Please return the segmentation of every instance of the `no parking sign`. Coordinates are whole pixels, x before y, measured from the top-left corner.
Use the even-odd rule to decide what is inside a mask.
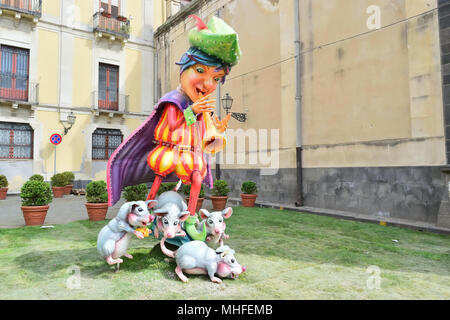
[[[56,133],[54,134],[52,134],[50,138],[51,143],[55,145],[55,146],[60,144],[62,141],[62,136]]]
[[[54,174],[56,174],[56,146],[60,144],[62,141],[62,136],[60,134],[54,133],[56,134],[52,134],[50,138],[50,142],[54,145]]]

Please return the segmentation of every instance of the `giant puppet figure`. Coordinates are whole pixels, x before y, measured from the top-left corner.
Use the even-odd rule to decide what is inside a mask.
[[[213,16],[206,26],[197,16],[191,16],[197,20],[197,26],[188,33],[190,47],[176,64],[180,66],[180,84],[177,89],[168,93],[161,98],[152,113],[139,128],[134,131],[115,151],[108,162],[107,177],[109,205],[114,205],[119,199],[123,187],[154,181],[147,200],[154,200],[162,181],[176,181],[180,178],[184,184],[191,184],[188,208],[191,215],[195,215],[195,209],[202,182],[211,188],[213,184],[210,165],[210,155],[223,149],[227,140],[223,137],[230,115],[220,121],[217,117],[211,118],[215,100],[210,98],[219,83],[223,83],[231,68],[238,63],[241,53],[236,32],[221,19]]]

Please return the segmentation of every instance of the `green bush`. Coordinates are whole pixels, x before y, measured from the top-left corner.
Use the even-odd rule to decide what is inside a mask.
[[[229,190],[227,182],[224,180],[215,180],[214,183],[212,193],[213,196],[227,196],[230,190]]]
[[[246,181],[242,183],[241,190],[244,194],[257,194],[257,186],[255,182],[251,181]]]
[[[124,187],[124,198],[125,198],[127,202],[134,201],[138,201],[140,200],[145,201],[147,197],[148,191],[146,184],[141,184],[137,185]]]
[[[64,175],[66,178],[68,182],[68,186],[69,185],[73,184],[74,178],[75,180],[75,175],[71,172],[69,171],[65,171],[67,172],[63,172],[62,175]]]
[[[183,185],[182,190],[182,191],[184,194],[184,195],[188,196],[190,195],[191,185]],[[199,194],[199,198],[204,198],[205,194],[204,186],[202,183],[201,188]]]
[[[5,175],[0,175],[0,188],[4,188],[8,187],[8,181]]]
[[[104,203],[108,202],[108,196],[106,182],[102,180],[100,181],[93,181],[86,185],[86,194],[87,202],[90,203]]]
[[[44,181],[44,177],[43,176],[39,174],[34,174],[36,175],[32,175],[29,179],[31,181],[42,181],[42,182]]]
[[[161,183],[161,184],[157,193],[158,196],[164,192],[169,191],[171,191],[176,187],[177,183],[178,182],[168,182],[166,183]]]
[[[63,174],[62,173],[58,173],[51,177],[51,185],[54,187],[65,187],[67,184],[68,186],[68,181],[67,177]]]
[[[33,180],[29,180],[22,186],[20,195],[22,200],[22,206],[44,206],[52,202],[53,197],[52,196],[52,192],[49,184],[42,181]]]

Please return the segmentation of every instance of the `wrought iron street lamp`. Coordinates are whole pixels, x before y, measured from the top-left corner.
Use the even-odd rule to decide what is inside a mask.
[[[62,124],[64,128],[64,134],[65,136],[75,123],[76,119],[76,116],[75,116],[72,111],[67,117],[67,120],[64,122],[66,122],[70,125],[67,127],[65,126],[63,121],[61,121]]]
[[[233,99],[227,92],[226,95],[221,99],[223,107],[226,111],[227,116],[229,114],[232,107],[233,101]],[[247,114],[245,113],[241,113],[231,112],[231,116],[237,120],[241,122],[245,122],[247,118]]]

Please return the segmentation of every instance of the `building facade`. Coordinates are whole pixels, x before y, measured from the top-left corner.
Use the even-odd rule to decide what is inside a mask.
[[[158,64],[157,95],[176,88],[180,72],[175,63],[188,47],[187,33],[195,25],[189,14],[196,14],[206,22],[213,14],[222,18],[238,32],[243,55],[240,63],[231,72],[225,84],[219,88],[217,97],[219,101],[227,93],[234,98],[232,111],[246,115],[246,122],[230,120],[227,151],[218,160],[216,176],[229,181],[233,197],[239,197],[241,183],[246,180],[257,181],[259,190],[258,197],[264,202],[339,210],[375,216],[397,218],[450,226],[450,222],[439,219],[441,203],[444,195],[448,195],[448,188],[442,168],[449,163],[448,143],[449,131],[447,92],[448,1],[434,0],[370,0],[352,1],[330,0],[294,0],[290,1],[268,0],[218,0],[212,1],[194,0],[180,11],[164,20],[154,33]],[[217,113],[225,112],[218,102]]]
[[[0,174],[5,174],[9,181],[9,193],[19,192],[22,185],[33,174],[42,174],[47,182],[55,172],[71,171],[75,173],[75,187],[83,187],[88,181],[104,179],[108,158],[114,150],[150,113],[156,99],[154,81],[153,13],[156,7],[152,0],[0,0]],[[53,133],[62,135],[62,142],[55,147],[49,139]]]

